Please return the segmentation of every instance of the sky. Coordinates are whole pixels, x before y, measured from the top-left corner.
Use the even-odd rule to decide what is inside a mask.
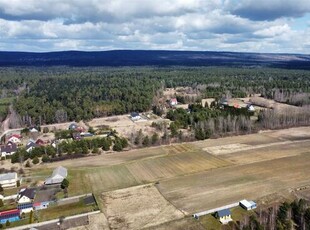
[[[0,51],[29,51],[40,52],[70,50],[98,51],[120,49],[167,50],[230,51],[247,52],[288,53],[310,53],[310,0],[0,0]]]

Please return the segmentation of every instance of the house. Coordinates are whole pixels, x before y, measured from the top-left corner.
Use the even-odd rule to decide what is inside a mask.
[[[8,139],[8,143],[9,142],[16,144],[20,143],[22,141],[19,139],[23,138],[21,136],[17,134],[15,134],[11,135]]]
[[[247,108],[249,112],[255,112],[255,109],[253,105],[247,105]]]
[[[1,146],[1,157],[5,157],[9,155],[13,155],[17,150],[17,147],[15,143],[9,142],[4,146]]]
[[[29,129],[30,133],[38,133],[39,131],[37,129],[33,127],[32,129],[31,127],[30,131]]]
[[[2,211],[0,213],[0,223],[2,224],[6,224],[7,221],[12,222],[14,222],[20,220],[20,210],[18,209],[14,209],[10,210]]]
[[[35,147],[38,147],[38,145],[34,142],[30,140],[27,144],[26,146],[26,150],[29,154]]]
[[[257,206],[257,204],[253,201],[241,200],[239,203],[240,207],[244,208],[246,210],[251,210],[256,208]]]
[[[23,213],[27,213],[33,211],[33,203],[36,193],[36,189],[34,188],[27,188],[25,189],[21,189],[17,197],[18,209]]]
[[[218,210],[215,214],[215,217],[219,219],[219,220],[222,224],[226,224],[231,221],[232,221],[231,214],[230,210],[228,209],[224,209],[219,211]]]
[[[16,187],[16,184],[18,180],[18,177],[16,172],[14,172],[10,173],[0,174],[0,183],[3,188],[10,187]]]
[[[170,106],[174,106],[178,104],[178,102],[176,98],[171,98],[170,101]]]
[[[52,176],[48,178],[45,180],[44,184],[49,185],[56,184],[60,184],[67,176],[67,169],[61,166],[58,167],[53,171]]]
[[[132,112],[130,116],[133,121],[136,121],[141,119],[141,117],[138,112]]]
[[[71,123],[68,128],[70,130],[76,130],[78,127],[79,126],[75,123]]]

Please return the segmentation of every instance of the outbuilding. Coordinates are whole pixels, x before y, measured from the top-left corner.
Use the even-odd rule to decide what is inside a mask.
[[[130,114],[132,120],[135,121],[142,119],[141,118],[140,114],[137,112],[132,112],[131,115]]]
[[[246,210],[251,210],[256,208],[257,206],[257,204],[253,201],[241,200],[239,203],[240,207],[244,208]]]
[[[52,176],[48,178],[45,180],[44,184],[49,185],[56,184],[60,184],[67,176],[67,169],[61,166],[58,167],[53,171]]]

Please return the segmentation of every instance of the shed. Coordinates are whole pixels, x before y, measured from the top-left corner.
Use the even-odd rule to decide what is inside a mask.
[[[170,101],[170,105],[173,106],[177,105],[178,103],[177,99],[175,98],[171,98]]]
[[[44,183],[47,185],[56,184],[60,184],[67,176],[67,169],[61,166],[60,166],[55,169],[54,170],[51,177],[47,178]]]
[[[253,201],[241,200],[239,203],[240,207],[241,207],[247,210],[251,210],[256,208],[257,206],[255,202]]]
[[[141,119],[141,117],[138,112],[132,112],[131,115],[130,114],[132,120],[137,120]]]

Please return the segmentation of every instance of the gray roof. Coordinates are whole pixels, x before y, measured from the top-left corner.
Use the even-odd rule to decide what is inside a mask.
[[[32,147],[37,147],[37,144],[31,141],[29,141],[26,146],[26,149],[28,149]]]
[[[67,176],[67,169],[61,166],[60,166],[55,169],[54,170],[51,177],[50,177],[45,180],[45,184],[58,184],[62,182]]]
[[[69,129],[75,129],[79,126],[75,123],[72,123],[69,125]]]
[[[0,182],[6,180],[11,180],[17,178],[17,173],[15,172],[11,173],[0,174]]]
[[[19,193],[20,197],[25,196],[29,198],[30,199],[34,199],[36,193],[36,189],[34,188],[26,188],[26,189]]]
[[[225,210],[221,210],[217,212],[219,217],[222,217],[231,215],[231,213],[229,209],[223,209]]]
[[[139,113],[137,112],[132,112],[131,115],[131,117],[138,117],[139,115]]]
[[[52,176],[60,175],[65,178],[66,176],[67,178],[67,169],[61,166],[59,166],[55,169],[54,170]]]

